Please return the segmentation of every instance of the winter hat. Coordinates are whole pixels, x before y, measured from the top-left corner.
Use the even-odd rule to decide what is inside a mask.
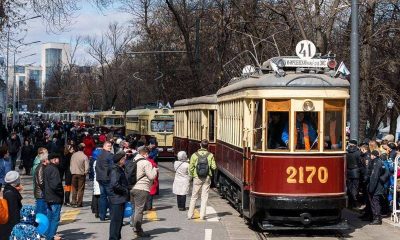
[[[21,208],[20,213],[21,223],[34,224],[35,222],[36,214],[36,210],[35,206],[31,205],[25,205]]]
[[[386,136],[381,139],[383,140],[387,140],[389,142],[394,142],[394,136],[391,134],[390,134],[386,135]]]
[[[125,152],[124,151],[120,151],[114,155],[113,158],[113,162],[115,163],[119,162],[122,158],[126,156]]]
[[[154,139],[150,139],[149,142],[149,146],[151,144],[152,145],[156,145],[156,140]]]
[[[12,185],[16,185],[20,184],[20,176],[18,172],[16,171],[9,171],[6,175],[4,179],[5,182]]]
[[[120,138],[119,137],[116,141],[116,144],[120,145],[119,144],[121,143],[122,139]]]
[[[349,143],[354,145],[358,145],[358,144],[357,140],[353,139],[349,141]]]
[[[187,159],[187,155],[185,151],[180,151],[179,153],[178,151],[177,157],[179,161],[187,161],[188,157]]]
[[[379,157],[380,155],[378,151],[377,150],[373,150],[371,153],[371,155],[375,155],[373,156]]]
[[[12,240],[40,240],[40,235],[37,231],[36,227],[33,226],[33,225],[22,223],[20,223],[14,226],[9,239]]]

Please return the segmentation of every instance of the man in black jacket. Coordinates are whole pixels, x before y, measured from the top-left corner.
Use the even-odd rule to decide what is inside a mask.
[[[359,181],[361,169],[360,151],[357,145],[357,141],[355,140],[350,140],[349,143],[347,150],[346,158],[347,166],[347,181],[346,181],[349,199],[349,207],[352,208],[356,207],[357,205],[359,189]]]
[[[379,157],[379,152],[375,150],[371,152],[370,171],[368,172],[366,180],[367,184],[367,189],[369,197],[372,212],[373,216],[373,221],[370,223],[373,225],[382,225],[380,200],[384,192],[384,184],[387,180],[389,176],[389,171],[385,167],[382,161]]]
[[[96,180],[98,181],[100,189],[100,197],[99,212],[99,216],[101,221],[106,221],[106,214],[109,203],[107,197],[110,196],[110,173],[113,163],[113,154],[109,151],[111,151],[112,146],[111,142],[107,141],[103,144],[103,148],[97,159],[95,170],[96,172]]]
[[[109,195],[110,205],[111,218],[110,227],[109,240],[117,240],[121,239],[121,230],[123,221],[124,213],[124,207],[129,198],[128,181],[125,174],[124,167],[126,159],[125,152],[121,151],[114,155],[113,159],[114,165],[112,168],[110,175],[110,197]]]
[[[64,197],[64,193],[62,184],[58,168],[59,162],[59,155],[55,153],[48,154],[48,158],[51,163],[45,168],[44,173],[45,199],[47,204],[47,215],[49,222],[49,226],[46,235],[46,240],[53,240],[56,234],[57,230],[60,220],[60,215]]]
[[[11,170],[15,170],[16,165],[16,161],[18,157],[18,153],[21,147],[21,143],[19,138],[17,134],[14,131],[11,135],[10,139],[7,141],[7,145],[10,156],[11,162]]]
[[[45,167],[49,164],[48,158],[48,154],[46,153],[39,154],[40,164],[36,169],[34,175],[34,196],[36,200],[36,213],[39,213],[47,215],[47,206],[46,202],[44,198],[44,171]]]

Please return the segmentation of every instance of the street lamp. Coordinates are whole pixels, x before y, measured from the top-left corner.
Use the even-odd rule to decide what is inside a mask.
[[[4,110],[6,115],[5,118],[5,125],[6,129],[8,127],[7,120],[8,94],[9,83],[8,82],[9,74],[8,70],[9,64],[9,53],[10,35],[10,28],[11,28],[10,24],[7,24],[8,28],[7,30],[7,34],[6,61],[6,70],[5,77],[6,87],[5,102],[5,106]],[[23,22],[41,17],[42,16],[38,15],[36,16],[24,19],[19,20],[14,22],[13,24],[17,24],[18,23]]]
[[[393,116],[394,110],[393,112],[394,103],[395,105],[394,100],[393,102],[391,98],[387,104],[387,106],[389,113],[389,118],[390,120],[389,125],[389,129],[388,133],[391,134],[392,134],[392,130],[394,130],[396,126],[397,120],[396,122],[393,118]]]
[[[12,123],[13,127],[14,125],[18,120],[18,111],[16,108],[16,76],[15,72],[16,60],[15,58],[18,48],[29,45],[41,42],[42,41],[35,41],[33,42],[25,43],[20,45],[15,48],[14,55],[13,80],[13,119]],[[35,54],[33,54],[27,56],[32,56]]]

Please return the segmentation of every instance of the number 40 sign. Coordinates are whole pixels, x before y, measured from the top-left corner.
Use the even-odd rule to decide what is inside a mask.
[[[309,59],[313,58],[316,53],[316,48],[313,42],[312,42],[308,40],[301,40],[296,46],[296,52],[297,56],[301,59]]]

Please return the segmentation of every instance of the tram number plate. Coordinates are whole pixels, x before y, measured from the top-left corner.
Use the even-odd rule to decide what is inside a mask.
[[[287,183],[292,184],[301,183],[299,184],[308,183],[313,183],[313,182],[316,177],[318,181],[323,184],[328,182],[328,170],[327,168],[322,166],[317,168],[318,167],[313,166],[299,167],[290,166],[286,169],[287,177]]]

